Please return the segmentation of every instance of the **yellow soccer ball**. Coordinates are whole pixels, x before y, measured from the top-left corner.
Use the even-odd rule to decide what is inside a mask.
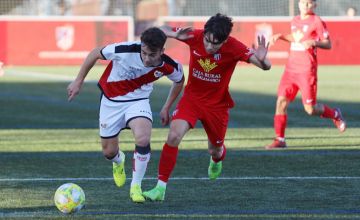
[[[85,202],[85,194],[81,187],[73,183],[65,183],[58,188],[55,193],[54,200],[56,207],[63,213],[74,213],[78,211],[84,206]]]

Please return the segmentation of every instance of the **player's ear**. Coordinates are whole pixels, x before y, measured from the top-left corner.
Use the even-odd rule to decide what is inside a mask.
[[[162,48],[161,51],[161,55],[164,54],[165,48]]]

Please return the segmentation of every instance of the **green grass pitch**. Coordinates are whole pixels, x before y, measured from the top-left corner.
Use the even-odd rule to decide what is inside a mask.
[[[206,136],[200,125],[188,133],[181,144],[177,164],[169,184],[165,201],[160,203],[133,204],[128,197],[131,174],[131,160],[134,147],[132,135],[128,130],[120,134],[120,148],[126,152],[126,168],[128,179],[124,187],[118,189],[112,181],[111,164],[103,158],[100,147],[97,125],[98,121],[99,91],[95,83],[105,67],[97,65],[90,74],[79,96],[72,102],[67,102],[66,87],[78,72],[78,67],[7,67],[4,75],[0,79],[0,218],[9,219],[360,219],[360,133],[359,66],[323,66],[319,68],[318,101],[333,107],[340,107],[348,123],[348,130],[340,135],[331,121],[306,115],[299,98],[290,106],[287,136],[288,150],[264,151],[264,146],[272,141],[273,135],[272,126],[277,87],[283,68],[274,66],[271,71],[263,71],[247,66],[239,66],[233,76],[230,89],[237,106],[232,110],[226,141],[228,152],[220,179],[213,181],[207,180],[207,170],[209,159]],[[163,79],[155,83],[151,100],[154,117],[154,127],[152,135],[152,155],[142,188],[147,191],[156,184],[157,167],[161,148],[166,139],[168,128],[160,126],[158,113],[170,87],[169,80]],[[80,212],[69,216],[62,215],[53,204],[53,196],[58,186],[66,182],[74,182],[84,189],[86,196],[86,205]]]

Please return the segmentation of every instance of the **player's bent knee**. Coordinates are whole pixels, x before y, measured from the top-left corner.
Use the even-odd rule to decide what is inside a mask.
[[[168,136],[167,143],[173,146],[176,146],[181,142],[182,136],[181,134],[175,131],[170,131]]]
[[[139,146],[147,146],[150,142],[150,136],[148,137],[144,135],[144,136],[136,138],[135,140],[135,144]]]

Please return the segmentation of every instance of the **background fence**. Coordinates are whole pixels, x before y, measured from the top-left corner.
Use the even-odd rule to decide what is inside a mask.
[[[0,14],[5,15],[128,15],[137,18],[141,18],[143,13],[142,7],[151,7],[151,5],[156,5],[153,11],[159,13],[159,16],[208,16],[218,12],[224,13],[231,16],[292,16],[298,12],[297,0],[0,0]],[[346,16],[348,8],[360,9],[360,0],[317,0],[318,4],[317,13],[321,16]]]

